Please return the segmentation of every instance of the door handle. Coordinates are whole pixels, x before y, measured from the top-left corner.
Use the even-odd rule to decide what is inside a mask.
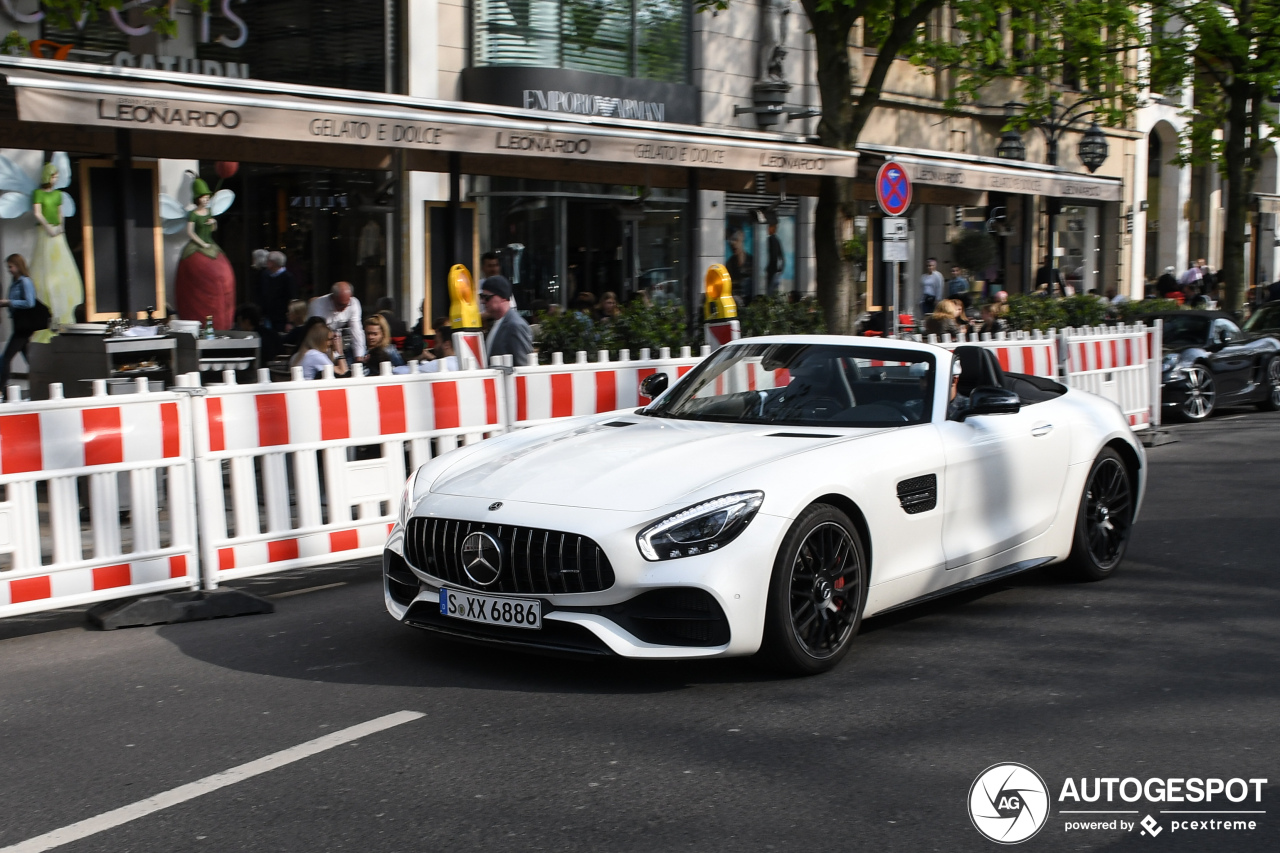
[[[1053,424],[1047,423],[1039,424],[1032,428],[1031,433],[1034,437],[1041,437],[1050,433],[1054,428]]]

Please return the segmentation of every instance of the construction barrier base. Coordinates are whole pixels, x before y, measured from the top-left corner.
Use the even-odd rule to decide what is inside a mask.
[[[236,589],[221,589],[208,592],[181,592],[105,602],[90,609],[87,614],[88,621],[94,626],[103,630],[197,621],[236,616],[275,613],[274,603],[255,595]]]
[[[1158,429],[1146,431],[1140,434],[1141,443],[1146,447],[1158,447],[1164,445],[1178,442],[1179,438],[1167,430]]]

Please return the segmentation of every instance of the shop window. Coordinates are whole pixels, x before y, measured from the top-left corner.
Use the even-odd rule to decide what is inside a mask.
[[[475,62],[477,66],[523,66],[561,68],[679,83],[688,79],[689,3],[685,0],[476,0],[474,6]]]

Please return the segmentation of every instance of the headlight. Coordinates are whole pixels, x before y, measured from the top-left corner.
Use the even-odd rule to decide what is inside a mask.
[[[642,530],[637,537],[637,546],[646,560],[656,561],[673,559],[701,554],[717,550],[734,540],[748,525],[762,504],[764,493],[759,491],[733,493],[703,502],[666,517]]]
[[[402,526],[406,524],[414,507],[428,491],[428,484],[424,482],[420,488],[419,485],[418,468],[407,479],[402,495],[399,513],[399,522]]]

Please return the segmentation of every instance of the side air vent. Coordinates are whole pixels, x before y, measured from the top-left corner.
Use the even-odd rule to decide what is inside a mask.
[[[902,509],[908,514],[918,514],[935,509],[937,505],[937,478],[935,474],[931,474],[902,481],[897,486],[897,492]]]

